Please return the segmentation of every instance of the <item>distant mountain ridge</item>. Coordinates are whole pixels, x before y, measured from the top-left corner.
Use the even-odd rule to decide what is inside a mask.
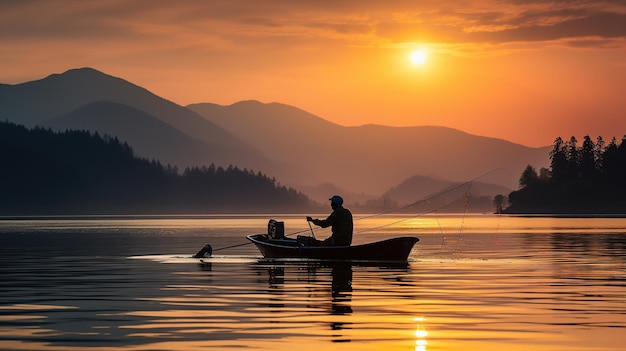
[[[71,69],[63,74],[54,74],[40,80],[13,85],[0,85],[0,116],[4,119],[27,126],[44,125],[49,121],[79,109],[91,103],[107,101],[125,105],[142,111],[190,137],[206,144],[206,156],[202,162],[206,164],[215,163],[220,165],[237,164],[243,167],[258,168],[272,162],[250,145],[229,133],[222,128],[203,118],[192,111],[160,97],[143,88],[116,77],[110,76],[91,68]],[[195,165],[198,160],[194,157],[187,160],[187,153],[176,154],[178,166]],[[156,138],[152,140],[156,144],[174,144],[166,140],[157,140]],[[58,121],[53,124],[60,129],[71,128]],[[74,112],[74,122],[81,118],[89,118],[89,116],[77,117],[78,112]],[[152,130],[145,130],[146,135],[151,135]],[[132,145],[136,140],[126,140]]]
[[[307,174],[299,180],[310,183],[317,179],[322,179],[354,192],[382,193],[413,175],[421,175],[458,181],[469,180],[493,169],[502,168],[508,171],[493,175],[482,181],[504,185],[510,188],[517,187],[518,175],[529,163],[538,168],[547,165],[549,148],[531,148],[498,139],[471,135],[451,128],[432,126],[410,127],[392,127],[377,125],[367,125],[355,127],[345,127],[324,120],[295,107],[276,103],[265,104],[255,101],[244,101],[228,106],[212,104],[193,104],[188,107],[223,128],[256,146],[266,155],[279,155],[285,164],[296,165],[298,171]]]
[[[434,195],[439,192],[445,191],[463,184],[441,179],[435,179],[424,176],[414,176],[407,179],[398,185],[390,189],[383,194],[383,197],[389,198],[402,204],[407,204],[427,198]],[[491,198],[498,194],[508,194],[512,189],[502,186],[476,181],[471,184],[471,187],[466,187],[470,192],[482,196],[487,196]]]
[[[478,181],[516,188],[519,174],[529,163],[538,169],[547,165],[549,148],[530,148],[499,139],[476,136],[449,128],[432,126],[412,127],[391,127],[376,125],[349,127],[339,125],[292,106],[278,103],[267,104],[252,100],[240,102],[227,106],[208,103],[194,104],[184,107],[162,98],[139,86],[90,68],[82,68],[48,76],[40,80],[13,85],[0,84],[0,118],[25,126],[42,125],[58,130],[83,129],[116,136],[131,145],[139,157],[152,158],[181,167],[215,164],[225,166],[230,165],[257,170],[275,177],[282,183],[292,187],[307,189],[307,195],[325,203],[329,194],[311,194],[333,190],[352,195],[359,201],[380,196],[412,177],[418,175],[455,182],[466,181],[495,168],[505,168],[508,172],[495,172]],[[423,191],[437,192],[432,182],[423,182]]]
[[[164,164],[180,165],[180,155],[185,155],[185,164],[192,165],[200,165],[206,163],[208,147],[206,143],[190,137],[166,123],[142,111],[126,105],[107,101],[99,101],[90,103],[64,115],[42,122],[42,126],[61,131],[68,129],[73,130],[82,130],[115,136],[122,140],[129,141],[132,145],[134,152],[147,158],[160,160]]]

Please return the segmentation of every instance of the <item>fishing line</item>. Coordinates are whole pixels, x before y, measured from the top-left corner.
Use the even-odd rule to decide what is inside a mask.
[[[463,228],[465,222],[465,218],[469,208],[469,193],[471,189],[472,183],[470,183],[468,188],[464,194],[464,210],[459,230],[459,234],[457,240],[456,247],[456,251],[459,252],[459,245],[462,239],[461,236]]]
[[[465,198],[471,188],[472,183],[481,178],[498,171],[503,171],[508,174],[505,168],[500,167],[491,170],[471,179],[466,181],[446,190],[443,190],[432,195],[401,207],[387,211],[357,218],[354,220],[359,220],[377,217],[407,209],[420,204],[426,203],[436,198],[459,189],[469,184],[469,188],[465,193],[463,197],[460,197],[454,201],[438,208],[423,212],[410,217],[387,224],[372,228],[362,230],[356,233],[366,232],[370,230],[383,228],[389,226],[414,218],[438,211],[439,210],[444,209],[454,204],[460,200]],[[465,211],[467,211],[468,203],[466,198]]]
[[[374,214],[357,218],[354,220],[359,220],[377,217],[380,216],[400,211],[405,209],[410,208],[416,205],[424,203],[443,195],[456,190],[492,173],[497,171],[502,170],[506,172],[506,169],[502,168],[496,168],[491,170],[476,177],[459,184],[451,188],[434,194],[430,196],[398,208],[376,214]]]
[[[382,216],[410,208],[414,206],[428,202],[436,198],[461,188],[469,184],[471,189],[471,184],[475,181],[497,171],[503,171],[508,174],[505,168],[500,167],[491,170],[471,179],[466,181],[446,190],[441,191],[427,197],[401,207],[371,215],[359,217],[354,219],[355,221]],[[456,203],[459,199],[455,200],[443,206],[403,219],[387,224],[372,228],[360,230],[356,234],[376,229],[382,228],[406,221],[410,219],[429,214],[448,207]],[[237,244],[219,248],[213,250],[209,244],[205,245],[194,257],[200,257],[206,253],[210,254],[214,251],[218,251],[252,244],[252,242],[244,242],[246,243]],[[306,229],[294,232],[284,235],[286,236],[290,236],[307,232],[309,230]]]
[[[432,213],[436,213],[440,210],[444,209],[453,205],[459,202],[462,198],[461,196],[453,201],[443,206],[431,209],[432,210],[424,211],[409,217],[394,221],[389,223],[374,227],[363,229],[355,233],[362,233],[368,231],[384,228],[389,226],[403,222],[408,220],[426,215]],[[365,218],[370,218],[374,216],[365,217]]]
[[[435,216],[438,226],[440,230],[441,238],[441,245],[440,250],[442,250],[444,246],[445,242],[445,238],[442,226],[438,216]]]

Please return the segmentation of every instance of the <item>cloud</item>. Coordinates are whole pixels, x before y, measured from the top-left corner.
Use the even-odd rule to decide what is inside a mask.
[[[306,1],[276,0],[255,1],[233,0],[224,1],[108,0],[75,1],[71,0],[0,0],[0,56],[6,62],[28,56],[34,66],[35,57],[57,59],[67,65],[77,62],[121,65],[125,62],[198,62],[241,63],[249,57],[255,57],[248,64],[260,69],[288,64],[294,66],[338,58],[354,48],[380,48],[394,50],[422,44],[443,52],[460,55],[489,56],[510,49],[534,49],[553,45],[556,40],[562,45],[579,48],[614,49],[626,46],[626,1],[575,1],[557,2],[514,0],[504,2],[451,0],[444,3],[433,0],[414,1],[404,0],[328,0]],[[177,51],[181,58],[175,60]]]
[[[346,45],[364,45],[373,43],[426,41],[450,44],[474,42],[504,43],[522,41],[536,42],[567,38],[622,38],[626,36],[626,1],[570,1],[557,3],[542,1],[514,1],[496,3],[479,1],[450,1],[443,4],[439,1],[409,1],[405,0],[377,1],[336,0],[298,1],[283,0],[249,1],[238,0],[220,1],[109,0],[97,1],[49,0],[45,1],[0,1],[0,41],[43,40],[73,41],[96,40],[129,42],[159,37],[181,41],[195,39],[205,34],[219,39],[213,41],[250,43],[249,38],[255,38],[258,44],[279,38],[284,46],[286,38],[294,38],[293,42],[321,42],[325,40],[341,40]]]
[[[471,31],[468,35],[470,41],[484,41],[501,43],[522,41],[531,42],[579,38],[584,39],[595,37],[604,39],[617,38],[626,38],[626,14],[603,12],[590,14],[584,13],[577,13],[573,11],[561,20],[556,20],[553,12],[541,15],[537,14],[532,16],[524,15],[525,21],[519,20],[513,21],[512,27],[492,31],[486,30],[479,30]]]

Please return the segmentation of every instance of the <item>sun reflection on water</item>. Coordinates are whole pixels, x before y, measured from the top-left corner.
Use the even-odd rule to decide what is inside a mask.
[[[266,225],[265,218],[217,218],[213,227],[205,217],[185,224],[167,220],[123,221],[42,221],[37,228],[25,232],[26,222],[11,222],[0,229],[0,349],[49,351],[68,350],[263,350],[291,351],[296,344],[300,351],[317,350],[399,351],[470,350],[527,350],[530,344],[537,351],[570,350],[623,350],[623,342],[615,332],[625,328],[624,307],[626,240],[626,219],[535,218],[438,215],[382,227],[395,219],[389,216],[355,223],[359,228],[381,227],[355,236],[355,241],[363,243],[400,235],[417,235],[420,239],[408,263],[399,266],[358,263],[341,265],[323,262],[259,260],[259,254],[253,246],[241,246],[201,260],[189,257],[208,242],[216,248],[242,244],[242,234]],[[306,228],[295,215],[288,226],[293,231]]]
[[[415,351],[426,351],[426,349],[428,342],[425,338],[428,336],[428,332],[426,331],[424,326],[426,319],[425,317],[417,317],[413,319],[417,324],[415,332],[416,342]]]

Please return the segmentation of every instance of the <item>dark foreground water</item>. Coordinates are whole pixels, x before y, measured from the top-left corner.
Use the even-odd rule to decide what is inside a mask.
[[[245,243],[244,235],[265,231],[267,218],[262,216],[234,217],[198,217],[46,219],[0,220],[0,350],[384,350],[427,351],[444,350],[626,350],[626,219],[528,218],[460,215],[423,217],[396,223],[401,218],[379,217],[356,221],[356,244],[400,235],[415,235],[421,239],[405,265],[310,262],[268,262],[260,259],[257,249]],[[308,232],[303,216],[277,216],[286,222],[286,233]],[[200,260],[189,257],[208,242],[216,249],[213,258]],[[318,237],[328,236],[327,230],[317,230]]]

